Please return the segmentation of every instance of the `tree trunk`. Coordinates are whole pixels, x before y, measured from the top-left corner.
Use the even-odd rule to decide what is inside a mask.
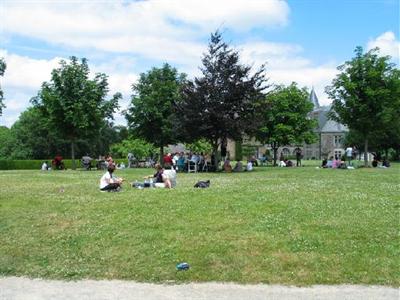
[[[218,171],[219,162],[218,151],[218,141],[214,142],[212,143],[213,151],[214,161],[212,163],[214,164],[215,170],[216,171]]]
[[[160,163],[163,168],[164,166],[164,158],[163,160],[164,156],[164,149],[162,144],[160,147]]]
[[[72,166],[72,170],[76,170],[75,155],[75,140],[73,140],[75,139],[71,140],[71,154]]]
[[[277,148],[275,144],[272,144],[273,148],[274,158],[274,166],[277,166],[276,162],[277,160],[277,156],[278,146]]]
[[[367,167],[368,167],[368,139],[365,139],[364,144],[364,166]]]

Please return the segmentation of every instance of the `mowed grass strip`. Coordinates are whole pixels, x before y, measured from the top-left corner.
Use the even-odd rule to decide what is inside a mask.
[[[66,279],[121,279],[148,282],[177,282],[230,281],[242,283],[274,283],[296,285],[352,283],[400,286],[400,240],[399,236],[400,188],[400,166],[395,163],[391,169],[326,170],[313,167],[289,168],[260,167],[250,173],[214,173],[178,174],[178,187],[173,190],[151,189],[137,190],[126,185],[121,193],[100,193],[97,184],[102,173],[97,171],[0,171],[0,275]],[[117,174],[131,181],[152,173],[150,169],[117,170]],[[192,186],[199,180],[212,180],[210,189],[196,189]],[[192,267],[187,271],[176,271],[175,264],[185,261]]]

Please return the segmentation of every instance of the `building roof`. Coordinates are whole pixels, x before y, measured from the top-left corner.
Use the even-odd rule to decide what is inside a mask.
[[[318,98],[316,95],[314,88],[311,89],[309,100],[314,104],[314,108],[311,114],[311,117],[317,120],[318,124],[316,131],[322,133],[340,133],[347,132],[348,128],[342,124],[339,123],[333,120],[329,120],[328,113],[330,110],[330,106],[320,106]]]
[[[314,110],[319,108],[320,107],[318,98],[315,92],[314,88],[312,88],[309,99],[313,105],[314,106]]]
[[[333,120],[330,120],[328,119],[320,131],[322,133],[340,133],[347,132],[348,130],[348,128],[344,125],[337,122]]]

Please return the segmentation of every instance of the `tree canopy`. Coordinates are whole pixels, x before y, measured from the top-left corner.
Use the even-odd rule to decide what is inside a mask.
[[[148,157],[152,157],[156,151],[156,149],[153,144],[148,143],[142,139],[128,138],[122,141],[111,146],[111,150],[114,156],[116,154],[117,156],[127,158],[128,153],[132,153],[136,159],[141,160],[147,159]]]
[[[95,75],[94,79],[89,79],[89,75],[90,71],[86,59],[82,58],[80,62],[77,57],[71,57],[69,64],[63,60],[60,61],[60,67],[52,71],[51,81],[43,83],[42,87],[37,97],[32,99],[32,103],[42,111],[47,116],[49,128],[69,141],[71,145],[71,155],[73,162],[73,168],[75,168],[75,144],[79,138],[87,138],[94,137],[98,135],[105,119],[113,119],[112,114],[118,106],[118,100],[122,97],[120,93],[116,93],[110,100],[106,100],[108,89],[107,75],[99,73]]]
[[[326,88],[327,93],[333,101],[330,116],[333,119],[346,125],[352,130],[360,134],[364,142],[364,157],[365,165],[368,165],[367,155],[369,142],[384,132],[393,132],[397,135],[397,131],[391,131],[391,129],[400,127],[399,119],[400,111],[400,81],[399,72],[390,61],[390,57],[386,56],[380,56],[377,48],[364,53],[361,47],[355,48],[355,57],[337,68],[341,73],[332,81],[332,85]]]
[[[309,143],[313,142],[315,138],[314,129],[316,125],[316,121],[307,117],[313,108],[313,104],[309,100],[309,94],[306,88],[299,89],[295,82],[288,86],[278,85],[268,94],[260,105],[259,110],[260,113],[261,125],[255,134],[258,141],[270,144],[274,152],[274,165],[276,165],[277,153],[278,148],[283,145]]]
[[[164,64],[161,68],[153,68],[146,73],[141,74],[137,84],[133,84],[133,93],[130,107],[126,113],[126,117],[129,127],[132,131],[133,135],[144,139],[149,143],[153,144],[160,149],[160,157],[162,162],[164,147],[177,141],[176,132],[173,125],[176,118],[173,112],[173,105],[179,100],[181,86],[185,79],[185,74],[179,74],[177,70],[168,64]]]
[[[229,138],[240,141],[244,133],[254,127],[255,115],[255,104],[264,97],[263,91],[266,87],[265,71],[264,66],[254,72],[250,66],[244,65],[239,62],[239,53],[224,42],[221,34],[217,31],[211,35],[207,53],[203,55],[201,68],[202,76],[196,78],[192,81],[187,81],[182,91],[182,99],[176,106],[179,117],[179,129],[182,130],[183,139],[189,142],[204,138],[212,145],[214,154],[216,154],[220,143]],[[218,155],[213,156],[217,159]],[[217,165],[217,161],[213,162]]]
[[[4,95],[1,86],[0,87],[0,116],[2,115],[2,111],[5,106],[3,102],[4,98]],[[0,76],[3,76],[6,69],[6,64],[3,58],[0,58]]]

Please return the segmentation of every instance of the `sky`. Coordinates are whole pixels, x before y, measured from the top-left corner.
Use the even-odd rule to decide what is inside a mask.
[[[0,83],[4,93],[6,107],[0,117],[0,125],[11,127],[21,113],[31,105],[29,100],[37,94],[43,82],[50,80],[52,70],[58,66],[61,59],[68,60],[70,56],[87,57],[92,75],[99,72],[107,74],[110,90],[109,97],[116,92],[122,92],[121,111],[128,107],[132,92],[131,88],[141,74],[166,62],[192,78],[200,75],[201,58],[206,49],[211,33],[220,30],[228,43],[240,52],[241,62],[256,67],[266,62],[269,84],[289,84],[294,81],[301,87],[314,88],[321,105],[328,105],[331,101],[324,92],[325,87],[330,84],[338,72],[337,67],[353,57],[356,46],[361,46],[366,50],[379,46],[381,55],[391,55],[393,63],[399,65],[400,0],[173,0],[143,0],[139,1],[115,0],[0,0],[0,56],[5,59],[7,67],[4,77],[0,77]],[[127,125],[121,113],[115,113],[115,124]]]

